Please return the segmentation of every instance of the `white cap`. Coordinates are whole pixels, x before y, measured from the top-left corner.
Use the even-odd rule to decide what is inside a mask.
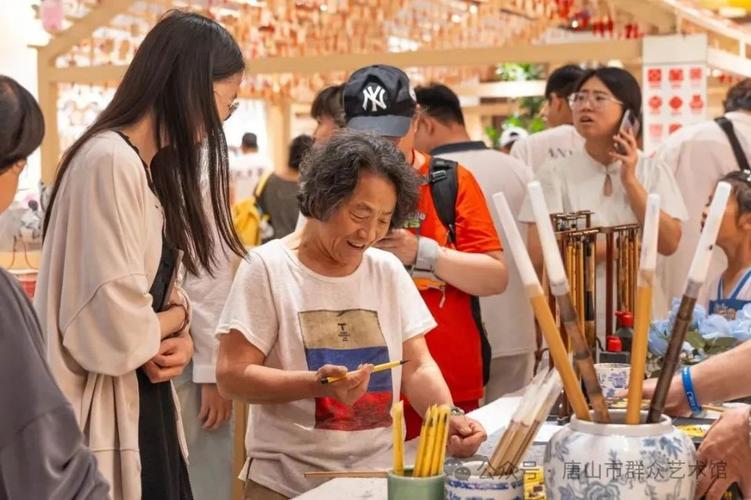
[[[520,127],[515,126],[512,126],[505,128],[501,135],[500,142],[500,147],[505,147],[519,139],[528,137],[529,133],[524,129]]]

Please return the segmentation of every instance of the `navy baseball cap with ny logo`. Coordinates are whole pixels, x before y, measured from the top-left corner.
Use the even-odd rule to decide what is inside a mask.
[[[372,132],[382,136],[401,137],[407,133],[416,109],[416,98],[407,75],[398,68],[386,65],[373,65],[356,70],[345,84],[343,91],[343,101],[347,128]]]

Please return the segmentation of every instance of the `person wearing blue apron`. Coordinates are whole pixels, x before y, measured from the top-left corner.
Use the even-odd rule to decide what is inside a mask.
[[[751,267],[744,272],[744,273],[728,297],[724,297],[724,278],[720,279],[716,288],[715,299],[709,301],[709,306],[708,310],[709,314],[718,314],[730,321],[734,320],[738,311],[742,310],[745,305],[751,302],[751,293],[744,289],[748,286],[751,279]]]

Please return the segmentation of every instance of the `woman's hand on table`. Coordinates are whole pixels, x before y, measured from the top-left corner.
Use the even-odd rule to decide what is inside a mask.
[[[182,374],[185,367],[190,361],[194,351],[192,337],[186,333],[171,337],[161,340],[160,348],[158,354],[145,364],[144,363],[143,368],[152,383],[158,383],[170,380]]]
[[[735,482],[739,483],[743,498],[751,498],[751,445],[749,441],[749,407],[728,410],[714,423],[705,436],[702,444],[699,449],[697,463],[704,469],[699,473],[695,499],[706,495],[706,500],[719,500],[730,485]]]
[[[638,182],[636,176],[636,166],[638,162],[638,145],[636,139],[631,130],[620,131],[613,137],[614,145],[618,145],[621,150],[615,149],[609,154],[614,161],[621,160],[621,180],[624,185],[631,184]]]
[[[332,378],[344,376],[344,378],[327,384],[321,384],[322,390],[324,396],[333,398],[350,407],[366,393],[374,365],[370,364],[360,365],[357,370],[352,371],[348,371],[345,366],[333,365],[323,365],[317,372],[316,377],[318,382],[327,377],[332,377]]]
[[[456,457],[469,457],[475,454],[483,442],[487,439],[487,435],[482,425],[477,421],[463,415],[461,416],[452,416],[449,421],[449,437],[447,445],[447,451],[449,455]]]

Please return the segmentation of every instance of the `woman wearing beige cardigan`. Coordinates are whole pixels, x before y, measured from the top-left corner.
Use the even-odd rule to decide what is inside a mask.
[[[208,169],[213,219],[223,242],[238,254],[244,252],[232,228],[228,203],[228,165],[222,121],[231,115],[244,68],[241,51],[228,32],[217,23],[199,15],[171,11],[145,37],[110,104],[63,158],[53,187],[45,225],[45,239],[36,306],[47,334],[51,367],[65,395],[71,400],[81,427],[105,477],[111,482],[113,499],[191,500],[192,496],[185,463],[184,438],[171,380],[180,374],[192,356],[193,346],[188,330],[189,308],[180,289],[167,293],[180,250],[184,251],[183,262],[189,271],[213,270],[213,250],[218,243],[207,230],[208,215],[201,200],[200,179],[203,168]]]

